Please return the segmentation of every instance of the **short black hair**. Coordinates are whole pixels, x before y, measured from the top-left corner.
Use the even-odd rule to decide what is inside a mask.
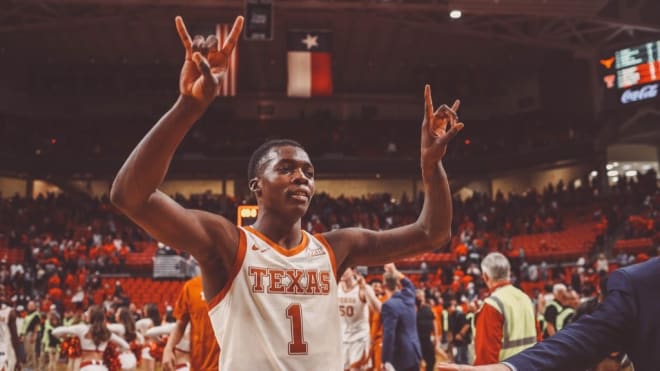
[[[248,167],[248,181],[256,177],[259,165],[263,159],[270,150],[277,147],[287,146],[291,146],[299,148],[305,151],[305,149],[299,142],[289,139],[273,139],[264,143],[257,148],[252,154],[249,160]]]

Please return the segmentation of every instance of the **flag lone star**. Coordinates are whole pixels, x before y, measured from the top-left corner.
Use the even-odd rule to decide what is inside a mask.
[[[308,33],[305,38],[300,41],[304,44],[305,44],[308,50],[312,49],[314,47],[318,47],[318,36],[312,36],[312,35]]]

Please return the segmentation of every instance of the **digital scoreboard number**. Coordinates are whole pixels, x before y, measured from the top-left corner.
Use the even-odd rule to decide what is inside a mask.
[[[242,226],[248,226],[254,224],[256,221],[258,213],[258,206],[254,205],[240,205],[237,209],[237,225]]]
[[[600,59],[600,64],[604,70],[603,81],[608,92],[617,96],[619,103],[625,104],[642,101],[658,97],[658,88],[660,84],[660,41],[653,41],[640,45],[619,50],[615,52],[613,56]]]

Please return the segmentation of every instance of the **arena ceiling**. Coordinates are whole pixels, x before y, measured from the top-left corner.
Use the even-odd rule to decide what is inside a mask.
[[[274,0],[274,41],[245,41],[241,43],[240,86],[243,92],[284,92],[286,85],[286,29],[324,28],[334,31],[334,57],[336,90],[342,92],[376,93],[397,90],[408,92],[432,75],[450,75],[456,72],[468,73],[473,68],[513,68],[538,64],[553,53],[568,53],[594,60],[598,51],[660,37],[660,2],[648,0],[338,0]],[[192,32],[211,33],[216,22],[230,23],[236,15],[244,12],[244,0],[15,0],[4,2],[0,10],[0,65],[6,70],[32,66],[42,69],[69,71],[88,65],[180,65],[182,53],[173,23],[174,15],[182,14]],[[457,20],[449,19],[448,11],[459,8],[464,16]]]

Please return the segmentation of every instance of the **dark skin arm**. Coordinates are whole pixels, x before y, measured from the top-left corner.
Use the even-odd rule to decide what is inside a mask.
[[[20,343],[18,334],[16,326],[16,311],[12,310],[9,315],[8,322],[8,326],[10,331],[11,341],[14,351],[14,355],[15,353],[17,357],[18,356],[19,344]]]
[[[355,228],[348,228],[329,232],[324,235],[334,250],[340,273],[346,267],[356,265],[380,265],[441,247],[448,242],[451,236],[452,200],[447,177],[441,161],[446,152],[449,141],[463,128],[463,124],[458,122],[456,111],[459,106],[459,100],[450,108],[443,105],[434,112],[430,86],[426,85],[425,90],[425,112],[421,130],[421,165],[423,185],[425,194],[423,207],[416,222],[405,226],[385,231],[373,231]]]
[[[200,117],[218,94],[220,83],[227,69],[228,60],[238,40],[243,24],[243,17],[237,17],[226,44],[221,47],[213,35],[205,39],[200,35],[191,40],[181,17],[176,17],[176,27],[185,50],[185,57],[180,76],[180,95],[174,105],[155,125],[131,153],[114,180],[111,191],[111,200],[115,206],[156,239],[175,248],[190,252],[199,262],[203,272],[205,293],[209,299],[219,292],[224,284],[224,275],[234,260],[238,246],[239,234],[236,226],[224,217],[202,211],[185,209],[158,189],[168,170],[172,157],[187,132]]]

